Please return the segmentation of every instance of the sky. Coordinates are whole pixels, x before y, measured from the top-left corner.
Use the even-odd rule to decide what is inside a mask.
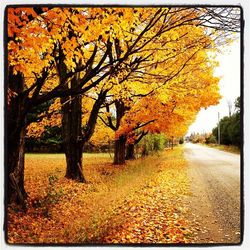
[[[234,111],[234,102],[237,97],[240,96],[240,43],[240,39],[238,39],[229,45],[225,48],[217,55],[217,59],[219,62],[219,66],[215,70],[214,75],[221,77],[219,84],[220,89],[220,93],[222,97],[218,105],[214,106],[211,106],[205,110],[206,109],[202,109],[198,114],[195,121],[189,128],[187,135],[189,135],[193,132],[197,132],[201,133],[206,132],[211,132],[213,128],[217,126],[218,120],[218,111],[220,114],[220,118],[229,115],[228,101],[233,104],[232,111]]]

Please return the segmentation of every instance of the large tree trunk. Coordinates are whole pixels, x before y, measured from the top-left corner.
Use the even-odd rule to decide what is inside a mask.
[[[87,123],[85,125],[82,129],[82,97],[78,96],[66,98],[61,98],[62,108],[62,132],[67,165],[66,170],[66,177],[72,179],[77,180],[81,182],[85,181],[82,168],[82,157],[83,147],[86,142],[90,139],[94,132],[95,127],[99,111],[101,107],[105,100],[108,89],[100,93],[99,93],[98,97],[93,106]],[[74,78],[71,82],[71,87],[74,88],[78,86],[77,78]]]
[[[25,206],[25,200],[27,196],[24,186],[24,144],[25,130],[26,130],[25,126],[17,130],[15,131],[17,132],[10,134],[8,131],[7,152],[7,169],[8,183],[7,194],[8,204],[14,202],[22,205]]]
[[[136,158],[135,155],[135,145],[136,145],[141,141],[144,136],[148,134],[148,132],[143,131],[141,132],[137,135],[134,133],[131,134],[131,136],[135,137],[135,139],[133,143],[129,143],[126,148],[126,160],[131,160]]]
[[[126,146],[126,137],[124,136],[120,136],[116,141],[115,139],[114,152],[114,164],[119,165],[125,164],[125,160]]]
[[[61,98],[62,104],[62,134],[63,138],[64,150],[66,158],[66,177],[72,179],[77,180],[81,182],[85,181],[83,174],[82,167],[82,156],[83,144],[82,140],[81,119],[81,96],[77,96],[70,98]]]
[[[121,165],[125,163],[126,145],[126,141],[127,139],[125,135],[121,135],[115,140],[114,151],[114,164]],[[126,107],[123,101],[120,100],[115,102],[116,110],[116,130],[118,130],[120,126],[122,118],[125,114]]]
[[[131,160],[136,158],[135,155],[135,145],[133,144],[128,144],[126,148],[126,160]]]
[[[25,208],[25,200],[27,196],[24,186],[24,142],[26,130],[26,126],[25,122],[26,118],[25,106],[24,97],[14,96],[8,100],[7,114],[7,118],[5,122],[6,128],[7,151],[6,154],[6,167],[5,171],[7,184],[7,195],[6,199],[9,204],[13,202],[20,204]],[[13,75],[11,69],[9,72],[9,79],[8,86],[10,90],[17,94],[22,93],[24,85],[23,78],[21,74]]]

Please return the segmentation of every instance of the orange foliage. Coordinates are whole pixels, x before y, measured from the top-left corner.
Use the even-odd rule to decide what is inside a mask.
[[[166,152],[160,157],[154,156],[132,162],[121,168],[114,167],[108,154],[87,154],[83,156],[85,164],[84,173],[88,183],[78,183],[64,178],[65,167],[64,154],[26,155],[25,186],[29,196],[27,213],[25,213],[16,206],[9,206],[8,211],[8,243],[15,243],[112,243],[130,243],[135,242],[172,243],[189,242],[189,236],[192,230],[182,208],[180,197],[189,192],[185,165],[180,149]],[[152,234],[155,229],[156,234]],[[124,221],[125,225],[121,226]]]
[[[208,51],[215,48],[212,38],[206,34],[205,28],[198,25],[200,13],[191,8],[182,9],[173,8],[61,8],[56,7],[45,11],[38,17],[32,8],[9,8],[8,22],[9,36],[16,36],[8,43],[8,54],[9,66],[13,67],[14,73],[20,72],[24,75],[26,88],[31,88],[44,69],[49,69],[49,74],[41,89],[41,93],[53,92],[61,83],[63,77],[57,65],[60,47],[64,56],[65,71],[74,73],[79,67],[88,63],[94,53],[93,65],[100,63],[108,44],[111,44],[108,57],[102,61],[102,69],[98,75],[102,75],[113,67],[117,67],[116,71],[93,88],[90,89],[88,94],[93,95],[103,89],[108,89],[113,100],[122,100],[131,110],[124,118],[116,137],[123,133],[128,133],[142,123],[147,123],[150,119],[156,120],[143,128],[150,132],[164,132],[168,135],[183,135],[199,110],[204,107],[217,103],[219,98],[218,89],[218,79],[213,77],[213,69],[216,65],[213,59],[208,57]],[[83,119],[86,120],[93,105],[85,96],[83,102],[88,106]],[[82,70],[79,74],[82,80],[90,68]],[[145,100],[137,96],[144,96],[151,93]],[[32,16],[32,20],[28,22],[27,16]],[[175,102],[175,107],[172,112],[172,102]],[[88,81],[85,86],[91,85],[92,81]],[[28,94],[32,99],[33,90]],[[33,126],[33,130],[37,133],[38,129]],[[18,31],[13,31],[14,27],[18,27]],[[142,106],[147,105],[148,111]],[[146,112],[137,112],[142,109]],[[92,79],[98,79],[97,75]],[[69,78],[67,84],[71,84]]]

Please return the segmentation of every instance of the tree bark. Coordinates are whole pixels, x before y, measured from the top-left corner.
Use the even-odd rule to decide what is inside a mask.
[[[121,165],[125,163],[126,144],[126,137],[122,135],[123,136],[120,136],[116,141],[115,139],[114,152],[114,164],[119,165]]]
[[[83,175],[82,166],[82,156],[83,144],[82,140],[81,121],[81,97],[76,96],[78,97],[70,98],[61,98],[62,104],[62,131],[64,150],[66,158],[66,173],[65,177],[82,182],[86,181],[85,180]]]
[[[7,151],[7,164],[8,172],[7,170],[8,181],[7,196],[8,200],[8,204],[12,203],[13,202],[20,204],[25,207],[25,199],[27,198],[27,194],[24,187],[24,140],[26,127],[21,127],[20,129],[11,135],[8,134]]]
[[[6,159],[7,164],[5,169],[7,189],[7,195],[6,199],[8,204],[14,202],[21,205],[25,208],[25,199],[27,198],[27,194],[24,187],[24,142],[26,129],[26,125],[25,98],[20,96],[15,96],[9,99],[9,103],[7,109],[7,118],[5,122],[7,146]],[[8,86],[14,93],[18,94],[22,92],[24,87],[23,77],[20,73],[15,75],[12,74],[12,70],[10,68]]]
[[[83,142],[84,144],[89,141],[94,132],[98,116],[99,112],[99,111],[101,107],[105,101],[108,90],[103,90],[105,91],[101,91],[98,95],[98,97],[95,102],[90,113],[89,118],[83,129]]]
[[[131,160],[136,158],[135,155],[135,145],[133,144],[128,144],[126,148],[126,160]]]
[[[119,165],[121,165],[125,163],[126,147],[126,141],[127,139],[125,135],[121,135],[115,140],[114,151],[114,164]],[[122,118],[125,114],[126,107],[125,106],[124,102],[120,100],[119,100],[115,102],[116,112],[116,123],[115,130],[118,130],[120,126]]]
[[[126,148],[126,160],[131,160],[136,158],[135,155],[135,145],[136,145],[141,141],[143,137],[147,135],[148,133],[147,131],[144,131],[140,132],[140,133],[136,135],[135,133],[131,134],[131,135],[136,137],[133,143],[128,144]]]
[[[101,107],[105,100],[108,89],[99,94],[97,99],[94,104],[91,111],[87,124],[82,129],[82,97],[78,96],[71,98],[61,98],[62,106],[62,113],[63,117],[62,122],[62,131],[64,147],[67,165],[66,170],[66,177],[72,179],[77,180],[81,182],[85,181],[83,173],[82,158],[82,154],[85,143],[89,141],[94,132],[95,127],[99,111]],[[71,86],[74,87],[78,84],[77,81],[77,77],[71,81]]]
[[[66,158],[66,173],[65,177],[83,182],[84,182],[84,178],[82,170],[82,152],[83,144],[81,140],[81,122],[78,121],[81,119],[81,111],[77,111],[78,105],[80,101],[78,97],[66,104],[62,109],[63,113],[62,124],[62,130],[64,150]]]

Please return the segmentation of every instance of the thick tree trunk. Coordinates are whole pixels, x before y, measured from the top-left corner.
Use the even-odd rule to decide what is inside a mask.
[[[62,106],[62,134],[63,138],[64,150],[66,158],[66,177],[72,179],[77,180],[81,182],[85,181],[83,174],[82,167],[82,156],[83,144],[82,140],[81,121],[81,97],[77,97],[67,98],[61,98]]]
[[[8,183],[7,194],[8,204],[14,202],[22,205],[25,206],[25,200],[27,196],[24,186],[24,140],[26,127],[23,127],[19,129],[15,133],[11,134],[12,135],[8,134],[7,149],[7,169]]]
[[[126,148],[126,160],[131,160],[136,158],[135,155],[135,145],[133,144],[128,144]]]
[[[119,165],[121,165],[125,163],[126,144],[126,137],[124,136],[120,136],[116,141],[115,139],[114,152],[114,164]]]
[[[81,182],[85,181],[82,168],[82,157],[83,147],[86,142],[90,139],[94,132],[95,127],[99,111],[101,106],[105,100],[107,92],[107,89],[99,94],[97,99],[94,104],[89,117],[87,124],[82,128],[82,96],[77,96],[66,98],[61,98],[62,108],[62,133],[66,158],[67,167],[66,168],[66,177],[72,179],[77,180]],[[78,86],[77,78],[74,78],[71,82],[71,87],[74,88]]]
[[[67,165],[65,177],[70,179],[77,180],[81,182],[83,182],[85,181],[82,169],[82,148],[81,146],[77,148],[74,148],[74,145],[73,148],[70,148],[71,143],[68,143],[65,150],[66,160]]]
[[[120,137],[115,140],[114,151],[114,164],[121,165],[125,163],[126,145],[126,141],[127,139],[125,135],[121,135]],[[116,112],[116,124],[115,129],[116,131],[119,129],[121,122],[122,118],[125,114],[126,109],[125,105],[123,101],[120,100],[115,102]]]
[[[81,119],[82,113],[81,108],[82,105],[81,96],[68,97],[61,98],[62,106],[62,133],[64,148],[66,159],[66,173],[65,177],[82,182],[86,181],[85,180],[83,175],[82,166],[82,156],[83,144],[82,140]],[[70,83],[72,88],[76,88],[78,83],[77,81],[77,77],[74,77]]]
[[[5,122],[6,130],[7,149],[6,152],[6,166],[5,172],[7,188],[7,195],[6,199],[8,204],[14,202],[21,205],[25,208],[25,200],[27,196],[24,186],[24,142],[26,130],[26,123],[25,125],[26,116],[24,98],[15,96],[9,99],[9,103],[7,107],[7,118]],[[13,75],[11,71],[9,73],[9,83],[8,87],[16,93],[22,92],[23,88],[23,79],[21,74]]]

